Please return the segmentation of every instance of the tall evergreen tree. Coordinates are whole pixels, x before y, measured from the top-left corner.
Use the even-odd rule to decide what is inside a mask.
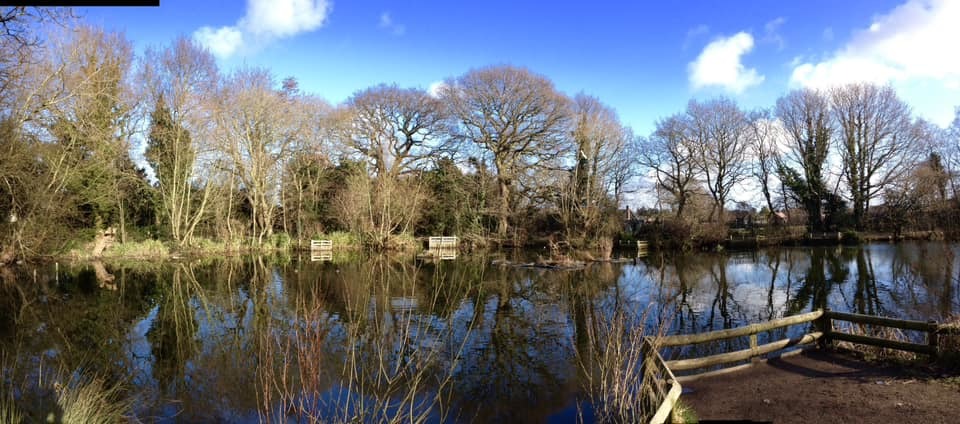
[[[192,188],[190,182],[193,167],[196,157],[189,132],[175,121],[161,94],[157,99],[156,105],[151,115],[151,123],[145,157],[155,173],[161,198],[157,213],[168,227],[171,238],[182,243],[188,239],[192,219],[191,208],[191,198]]]

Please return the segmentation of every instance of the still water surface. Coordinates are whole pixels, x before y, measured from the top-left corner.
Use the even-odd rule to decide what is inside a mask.
[[[835,310],[923,320],[943,320],[960,312],[957,255],[960,245],[936,241],[851,247],[799,247],[719,254],[658,255],[590,265],[584,270],[564,271],[491,265],[492,256],[463,256],[443,263],[419,262],[409,257],[335,256],[332,261],[311,262],[309,257],[261,257],[105,267],[116,279],[110,284],[99,283],[91,265],[23,267],[5,274],[0,312],[0,336],[4,382],[18,397],[29,398],[31,382],[42,380],[51,368],[78,370],[126,382],[139,420],[169,422],[233,422],[280,421],[307,417],[338,418],[375,408],[394,415],[400,407],[425,415],[431,421],[522,422],[574,421],[583,397],[585,378],[579,355],[590,341],[589,325],[618,310],[636,312],[641,319],[634,331],[686,333],[728,328],[827,307]]]

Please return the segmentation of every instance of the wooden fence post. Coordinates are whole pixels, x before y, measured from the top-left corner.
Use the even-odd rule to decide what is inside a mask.
[[[932,358],[936,358],[938,356],[939,328],[938,322],[934,320],[929,320],[928,323],[932,326],[927,333],[928,340],[928,344],[931,352],[930,355]]]
[[[824,308],[822,316],[817,321],[816,325],[823,335],[818,342],[818,348],[822,350],[833,349],[832,330],[832,322],[829,308]]]

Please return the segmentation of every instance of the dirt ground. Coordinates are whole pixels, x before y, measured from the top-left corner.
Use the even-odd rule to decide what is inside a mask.
[[[693,409],[701,421],[747,420],[756,422],[803,423],[960,423],[960,378],[929,369],[867,363],[841,353],[826,353],[814,350],[800,355],[779,359],[773,359],[740,372],[701,379],[683,384],[684,392],[680,399]]]

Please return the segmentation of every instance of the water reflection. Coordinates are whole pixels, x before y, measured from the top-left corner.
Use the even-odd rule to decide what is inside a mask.
[[[433,421],[545,421],[571,418],[584,394],[587,367],[578,352],[588,352],[598,322],[618,311],[644,311],[646,330],[679,333],[717,330],[823,308],[924,320],[944,320],[960,311],[955,244],[927,242],[834,248],[787,248],[725,254],[649,255],[630,263],[600,263],[572,272],[490,265],[489,257],[462,256],[454,260],[432,261],[355,254],[314,262],[311,258],[255,257],[146,266],[44,266],[0,269],[0,338],[4,382],[27,399],[42,370],[53,366],[92,373],[130,384],[138,416],[150,420],[217,421],[284,421],[290,419],[384,419],[395,417]],[[113,275],[113,290],[97,281],[101,270]],[[725,345],[700,347],[709,350],[739,348]],[[782,330],[760,338],[784,338]]]

